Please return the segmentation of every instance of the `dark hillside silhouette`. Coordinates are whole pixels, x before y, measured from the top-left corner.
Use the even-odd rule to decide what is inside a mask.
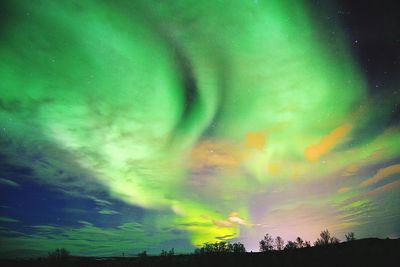
[[[85,266],[89,267],[94,266],[164,266],[184,267],[191,266],[205,266],[209,267],[214,266],[257,266],[285,267],[288,266],[321,266],[325,267],[338,266],[398,266],[400,247],[400,239],[385,239],[369,238],[340,243],[331,243],[323,246],[309,247],[279,251],[275,250],[271,251],[254,253],[209,253],[185,255],[163,256],[127,257],[102,258],[86,257],[75,257],[71,256],[65,259],[55,261],[47,259],[33,260],[4,260],[0,261],[1,266],[41,266],[45,267],[50,266]]]

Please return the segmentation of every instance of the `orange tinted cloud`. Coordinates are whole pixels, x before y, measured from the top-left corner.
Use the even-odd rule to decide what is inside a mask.
[[[367,196],[371,196],[383,193],[384,192],[395,189],[395,188],[400,187],[400,180],[399,180],[386,184],[373,190],[370,192],[366,193]]]
[[[345,169],[345,173],[344,171],[343,176],[349,176],[353,175],[359,171],[360,169],[360,165],[359,165],[355,163],[350,165]]]
[[[348,200],[343,203],[348,204],[349,204],[356,201],[381,194],[387,191],[392,190],[398,187],[400,187],[400,180],[398,180],[384,185],[373,190],[369,192],[363,193]]]
[[[239,213],[237,212],[231,212],[228,218],[230,222],[239,224],[244,225],[246,224],[246,221],[242,218],[241,218]]]
[[[220,220],[215,220],[214,219],[213,224],[220,227],[234,227],[234,224],[228,221]]]
[[[243,156],[239,149],[233,145],[228,144],[228,143],[212,141],[203,141],[194,147],[191,153],[189,164],[192,170],[200,170],[206,168],[217,168],[230,169],[238,167],[241,163]]]
[[[396,164],[385,168],[379,169],[377,173],[372,177],[362,182],[360,185],[364,187],[369,186],[378,182],[384,179],[385,178],[390,176],[394,174],[400,173],[400,164]]]
[[[380,149],[380,150],[375,151],[370,155],[366,158],[363,160],[370,161],[371,161],[379,159],[385,152],[385,150],[384,149]]]
[[[253,133],[249,132],[246,137],[246,146],[249,148],[254,148],[260,150],[261,150],[265,147],[266,143],[266,134],[261,132],[257,132]]]
[[[351,123],[347,123],[340,126],[334,130],[326,136],[322,138],[318,144],[313,145],[309,147],[305,150],[305,154],[308,160],[311,161],[317,161],[321,158],[320,157],[326,154],[338,144],[343,141],[347,134],[351,131],[352,127]]]
[[[344,193],[349,191],[351,189],[348,187],[341,187],[338,191],[338,193]]]

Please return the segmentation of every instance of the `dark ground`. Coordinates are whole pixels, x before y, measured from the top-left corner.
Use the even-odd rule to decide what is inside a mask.
[[[285,251],[275,251],[264,253],[256,253],[193,255],[159,256],[153,256],[125,258],[105,258],[73,257],[63,260],[49,260],[43,259],[21,260],[0,260],[1,266],[91,266],[188,266],[283,266],[358,266],[400,266],[400,239],[381,239],[371,238],[318,247],[304,248]]]

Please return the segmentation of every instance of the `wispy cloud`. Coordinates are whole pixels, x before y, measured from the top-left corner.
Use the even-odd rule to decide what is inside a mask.
[[[308,160],[311,161],[318,161],[322,156],[326,154],[330,151],[338,144],[343,141],[345,137],[346,137],[353,127],[350,123],[347,123],[340,126],[324,137],[317,144],[310,146],[305,150],[305,154]]]
[[[0,178],[0,183],[1,185],[5,185],[13,187],[17,187],[21,186],[17,183],[9,179]]]
[[[119,212],[114,210],[108,209],[100,209],[98,213],[105,215],[122,214]]]
[[[338,193],[345,193],[349,191],[351,189],[348,187],[342,187],[338,189]]]
[[[81,221],[81,227],[70,227],[54,225],[40,225],[30,226],[34,233],[15,232],[14,236],[3,236],[0,245],[0,257],[27,257],[44,256],[49,252],[60,246],[69,250],[72,254],[77,255],[113,256],[120,255],[124,252],[127,255],[132,255],[141,251],[146,250],[151,253],[159,253],[160,244],[168,240],[181,239],[187,239],[186,233],[169,230],[167,231],[155,228],[144,232],[141,225],[137,223],[124,223],[116,227],[108,228],[98,227],[89,222]],[[35,251],[25,254],[17,253],[22,250],[28,250],[35,247]],[[184,248],[175,246],[175,250],[179,251]]]
[[[395,174],[400,174],[400,164],[396,164],[383,168],[379,169],[377,173],[372,177],[364,181],[359,184],[363,187],[366,187],[374,184],[378,182]]]
[[[0,222],[12,223],[16,223],[20,221],[19,220],[12,218],[8,217],[0,216]]]

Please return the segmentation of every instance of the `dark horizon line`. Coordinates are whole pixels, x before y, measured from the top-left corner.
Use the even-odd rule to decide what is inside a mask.
[[[388,240],[395,241],[400,241],[400,237],[398,238],[388,238],[369,237],[367,238],[363,238],[347,241],[345,240],[338,243],[333,243],[322,245],[313,245],[309,247],[301,247],[289,249],[284,249],[280,250],[274,249],[266,251],[255,251],[233,252],[222,252],[200,253],[195,253],[194,251],[186,253],[176,253],[172,255],[160,255],[160,253],[154,254],[150,253],[145,255],[146,256],[138,255],[143,251],[133,254],[125,253],[125,255],[111,256],[96,256],[74,255],[70,255],[66,258],[62,258],[61,260],[67,260],[65,259],[75,260],[83,259],[92,260],[112,260],[136,258],[151,257],[166,257],[185,256],[201,256],[220,255],[224,255],[253,254],[257,254],[280,253],[286,253],[291,251],[295,251],[307,249],[319,249],[323,248],[339,246],[348,243],[358,243],[375,240],[376,241],[384,241]],[[51,260],[46,255],[41,256],[27,257],[0,257],[0,261],[7,260],[27,261],[32,260]],[[224,242],[230,243],[227,241],[219,241]]]

